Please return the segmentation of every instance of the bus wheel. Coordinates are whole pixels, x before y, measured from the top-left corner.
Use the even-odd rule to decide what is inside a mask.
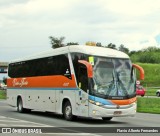
[[[67,101],[64,106],[63,113],[66,120],[70,121],[74,119],[75,117],[76,116],[72,115],[72,107],[69,101]]]
[[[18,98],[17,105],[17,110],[19,113],[23,113],[24,112],[23,103],[22,99],[20,98]]]
[[[111,117],[103,117],[101,118],[105,121],[109,121],[113,118]]]

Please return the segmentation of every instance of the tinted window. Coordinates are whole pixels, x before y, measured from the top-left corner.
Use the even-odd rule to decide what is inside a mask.
[[[68,56],[67,54],[63,54],[65,55],[61,55],[49,57],[37,59],[25,61],[15,63],[11,63],[9,66],[8,75],[13,78],[20,77],[28,77],[39,76],[56,75],[62,75],[67,77],[71,79],[71,77]]]
[[[78,83],[78,74],[79,70],[78,72],[79,68],[79,65],[78,60],[87,60],[88,62],[88,55],[80,53],[72,53],[71,55],[74,68],[75,74],[77,81],[77,85]]]

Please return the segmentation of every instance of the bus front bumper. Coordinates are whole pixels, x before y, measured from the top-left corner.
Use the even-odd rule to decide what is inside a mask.
[[[137,104],[135,103],[133,103],[129,105],[123,105],[118,107],[112,106],[100,106],[90,103],[89,106],[89,116],[92,117],[117,117],[130,116],[134,116],[136,113]]]

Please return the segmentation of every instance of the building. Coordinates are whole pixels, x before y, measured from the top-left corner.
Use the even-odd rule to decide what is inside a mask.
[[[7,73],[8,66],[8,62],[0,62],[0,73]]]

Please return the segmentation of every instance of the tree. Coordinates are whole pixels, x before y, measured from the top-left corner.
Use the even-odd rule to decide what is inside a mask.
[[[151,46],[147,48],[142,50],[144,52],[159,52],[160,50],[160,48],[158,48],[154,46],[153,47]]]
[[[119,47],[119,51],[121,51],[127,54],[129,54],[129,49],[124,46],[122,43]]]
[[[130,51],[129,56],[131,56],[137,53],[137,51]]]
[[[138,51],[130,56],[132,61],[134,62],[147,63],[152,63],[156,64],[156,63],[160,64],[160,48],[156,47],[149,47]]]
[[[111,44],[109,44],[105,47],[113,49],[117,49],[115,44],[109,43]]]
[[[50,37],[52,47],[53,49],[65,46],[63,43],[63,42],[65,38],[66,37],[62,37],[58,38],[50,36],[49,39]]]
[[[79,45],[78,42],[71,42],[67,43],[67,46],[72,45]]]

